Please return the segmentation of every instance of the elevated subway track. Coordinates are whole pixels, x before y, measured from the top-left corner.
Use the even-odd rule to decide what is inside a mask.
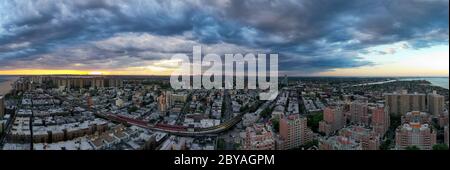
[[[106,114],[96,113],[96,115],[102,118],[107,119],[111,121],[125,124],[129,125],[133,125],[151,130],[163,132],[180,136],[215,136],[219,133],[223,132],[231,128],[241,121],[243,116],[246,113],[241,113],[238,115],[234,117],[219,125],[207,128],[196,128],[190,129],[186,127],[187,128],[172,128],[165,126],[160,126],[150,125],[142,123],[142,121],[136,120],[130,118],[126,118],[119,116],[111,114]]]

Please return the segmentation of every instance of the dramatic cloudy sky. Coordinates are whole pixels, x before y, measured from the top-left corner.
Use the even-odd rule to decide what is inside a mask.
[[[259,0],[187,0],[183,1],[167,0],[0,0],[0,74],[82,73],[125,74],[169,74],[175,65],[170,59],[175,53],[191,53],[193,45],[202,45],[204,52],[225,53],[278,53],[280,72],[292,75],[377,76],[381,75],[400,76],[412,75],[425,76],[448,76],[449,64],[449,0]]]

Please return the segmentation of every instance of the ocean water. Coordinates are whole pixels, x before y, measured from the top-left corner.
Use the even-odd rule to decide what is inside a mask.
[[[6,81],[8,81],[12,79],[16,78],[16,76],[4,76],[0,75],[0,83]]]
[[[449,77],[423,77],[419,78],[402,78],[398,80],[404,80],[408,81],[413,80],[424,80],[428,81],[433,84],[431,85],[443,87],[444,88],[449,89]]]

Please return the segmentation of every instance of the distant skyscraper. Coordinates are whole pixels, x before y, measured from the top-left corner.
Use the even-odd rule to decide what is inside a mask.
[[[428,110],[430,114],[437,116],[438,116],[443,113],[444,109],[444,104],[445,100],[444,96],[437,94],[436,91],[432,91],[434,92],[430,94],[428,94],[427,99]]]
[[[396,133],[395,139],[396,143],[396,149],[404,149],[409,146],[415,146],[423,150],[431,150],[433,145],[436,144],[436,131],[429,124],[423,123],[426,121],[421,119],[425,117],[417,114],[425,112],[410,112],[410,114],[414,114],[412,119],[405,119],[404,118],[405,122],[397,128]]]
[[[323,112],[323,121],[319,122],[319,131],[324,133],[327,135],[331,133],[344,127],[345,125],[344,113],[343,112],[341,107],[335,106],[337,107],[331,106],[327,107],[326,107]]]
[[[284,78],[282,84],[286,86],[290,85],[289,84],[289,83],[287,75],[284,75]]]
[[[110,77],[98,76],[40,76],[40,82],[43,79],[47,80],[55,85],[59,87],[69,88],[88,88],[92,87],[92,88],[113,87],[123,87],[123,80],[119,78]]]
[[[307,126],[307,119],[306,117],[302,117],[298,114],[294,114],[284,117],[282,117],[280,121],[280,135],[283,141],[283,149],[288,149],[297,148],[306,143],[312,140],[312,132]]]
[[[31,84],[29,80],[22,77],[20,78],[15,82],[14,83],[14,89],[16,92],[21,91],[26,91],[30,89]]]
[[[421,94],[417,93],[410,94],[405,90],[404,90],[400,93],[386,93],[384,94],[385,98],[385,102],[387,106],[388,106],[390,110],[389,111],[391,115],[395,115],[399,116],[404,114],[410,111],[426,111],[425,94]]]
[[[389,109],[388,107],[378,106],[372,109],[372,122],[371,122],[374,132],[379,135],[382,136],[386,133],[390,125],[390,120]]]

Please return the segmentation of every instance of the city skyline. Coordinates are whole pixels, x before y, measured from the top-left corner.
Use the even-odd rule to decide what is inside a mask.
[[[87,164],[124,169],[148,167],[179,168],[241,168],[276,169],[308,166],[333,169],[344,163],[346,168],[403,169],[407,166],[433,168],[445,163],[443,154],[449,150],[450,75],[449,12],[449,0],[0,0],[0,165],[16,167],[22,162],[33,167],[49,167],[86,169]]]
[[[403,81],[393,81],[389,78],[351,78],[347,79],[335,78],[307,78],[280,82],[284,86],[273,100],[264,100],[258,95],[263,91],[255,89],[178,89],[170,88],[170,80],[145,76],[21,76],[11,83],[12,89],[5,95],[0,97],[0,150],[193,150],[286,150],[290,149],[313,150],[448,150],[448,88],[433,85],[428,81],[407,80]]]
[[[198,45],[205,49],[205,53],[216,53],[222,55],[228,53],[279,53],[279,74],[291,76],[362,76],[375,77],[379,76],[430,77],[449,77],[448,0],[424,1],[420,0],[408,1],[350,1],[240,1],[226,0],[213,2],[199,0],[179,1],[104,1],[6,1],[0,3],[0,75],[74,74],[89,75],[169,75],[176,67],[176,62],[169,59],[176,53],[192,53],[192,47]]]

